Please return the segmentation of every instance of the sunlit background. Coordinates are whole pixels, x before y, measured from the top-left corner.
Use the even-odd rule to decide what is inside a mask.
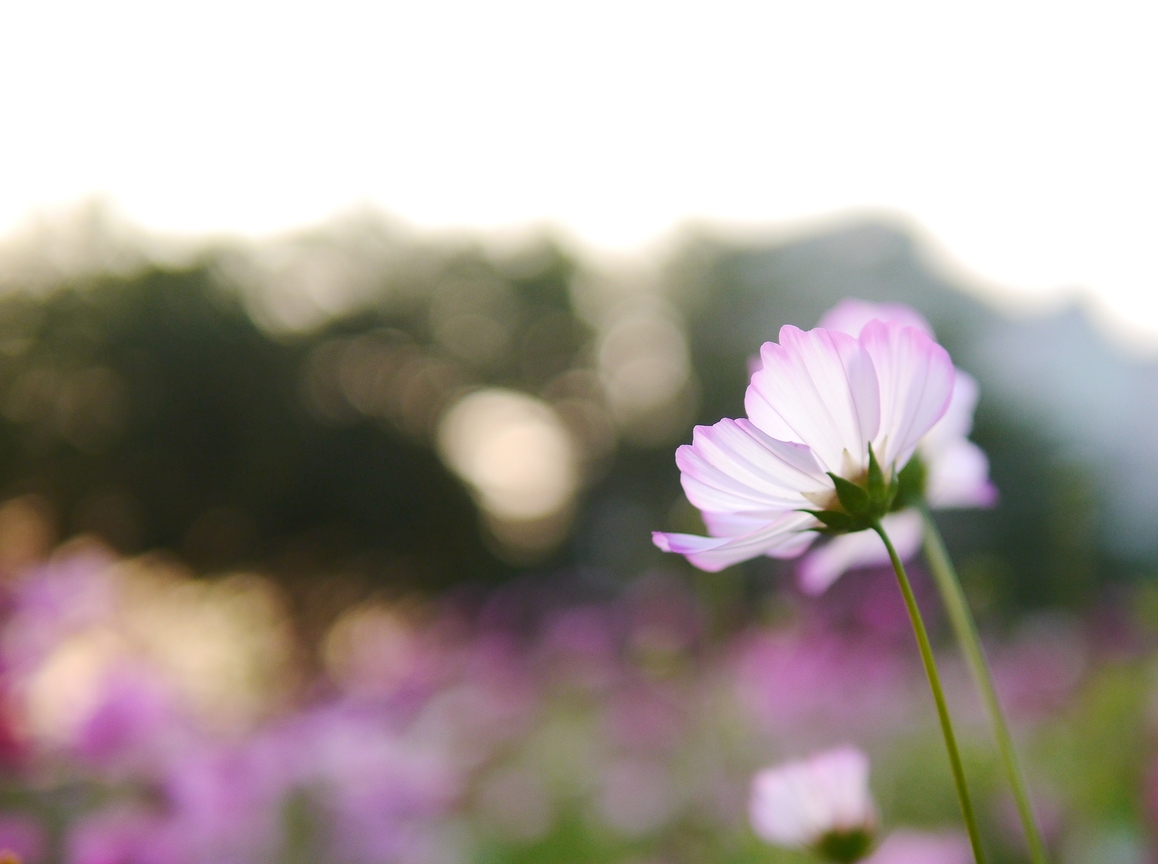
[[[884,829],[932,832],[956,849],[956,805],[904,612],[887,571],[857,569],[817,600],[797,590],[795,563],[762,559],[713,575],[653,547],[650,531],[703,529],[681,490],[672,452],[698,424],[741,415],[750,359],[786,322],[809,328],[842,297],[913,304],[981,390],[973,437],[989,456],[998,506],[938,516],[989,647],[1054,859],[1063,864],[1148,864],[1158,848],[1158,256],[1155,13],[1141,4],[713,4],[135,4],[26,3],[0,12],[0,840],[30,864],[192,864],[198,862],[745,864],[807,861],[758,842],[745,821],[748,781],[765,764],[847,742],[868,750]],[[984,721],[919,562],[913,572],[938,642],[994,862],[1027,860]]]
[[[524,2],[334,3],[207,2],[196,6],[115,0],[98,5],[70,2],[18,4],[4,13],[0,72],[4,95],[0,223],[11,232],[36,213],[94,194],[107,195],[135,222],[163,232],[264,234],[307,225],[354,205],[371,204],[417,225],[512,230],[546,222],[595,247],[634,254],[689,218],[784,232],[852,211],[883,211],[908,221],[934,239],[940,253],[975,275],[969,287],[1012,305],[1077,295],[1144,345],[1158,345],[1158,268],[1147,248],[1156,231],[1158,125],[1151,110],[1158,66],[1151,44],[1158,14],[1146,3],[973,3],[966,9],[917,2],[855,3],[586,3],[582,7]]]

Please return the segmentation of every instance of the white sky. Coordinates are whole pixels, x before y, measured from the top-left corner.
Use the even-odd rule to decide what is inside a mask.
[[[317,222],[351,205],[370,203],[419,225],[484,227],[553,222],[595,247],[638,249],[689,217],[779,228],[855,210],[883,210],[915,221],[955,260],[1010,303],[1032,303],[1064,290],[1087,290],[1107,317],[1158,345],[1158,49],[1158,7],[1146,3],[880,2],[664,2],[512,0],[300,4],[254,0],[55,2],[39,0],[0,7],[0,232],[10,231],[34,210],[104,193],[147,228],[163,231],[260,234]]]

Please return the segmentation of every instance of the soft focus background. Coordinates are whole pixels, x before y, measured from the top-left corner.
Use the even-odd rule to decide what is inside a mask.
[[[945,835],[936,864],[961,863],[954,792],[905,613],[889,571],[853,570],[818,600],[797,591],[793,563],[763,559],[708,575],[651,546],[651,530],[700,530],[672,457],[694,425],[741,414],[749,358],[787,322],[807,328],[843,297],[910,303],[927,316],[956,362],[982,385],[973,438],[989,453],[997,507],[938,515],[989,649],[1055,861],[1072,864],[1158,861],[1158,278],[1147,244],[1154,233],[1151,22],[1139,10],[1010,6],[939,19],[918,6],[694,9],[643,4],[548,12],[520,4],[314,9],[253,3],[215,7],[31,4],[0,25],[5,130],[0,150],[0,845],[33,862],[81,864],[385,864],[804,862],[758,842],[747,825],[745,800],[754,770],[845,742],[868,750],[884,827]],[[994,862],[1026,860],[986,723],[919,562],[913,575],[937,642]]]

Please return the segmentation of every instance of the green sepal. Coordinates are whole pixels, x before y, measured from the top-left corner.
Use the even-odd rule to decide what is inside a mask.
[[[915,454],[898,474],[895,482],[898,487],[898,491],[892,501],[890,510],[895,511],[917,504],[923,499],[927,478],[927,468],[919,456]]]
[[[825,527],[821,532],[836,534],[859,530],[858,522],[846,512],[831,510],[803,510],[819,520]]]
[[[852,864],[863,859],[871,849],[873,841],[873,833],[863,828],[856,828],[845,831],[832,831],[823,835],[814,847],[818,856],[827,861],[837,864]]]
[[[888,493],[888,488],[881,468],[870,443],[868,447],[869,462],[867,476],[867,491],[871,501],[876,502],[884,500]]]
[[[874,513],[883,514],[889,512],[900,488],[899,479],[895,476],[886,483],[884,474],[870,444],[868,447],[869,461],[867,476],[867,486]]]
[[[828,475],[833,482],[838,500],[846,513],[858,521],[868,518],[872,519],[872,500],[867,490],[862,487],[829,471]]]

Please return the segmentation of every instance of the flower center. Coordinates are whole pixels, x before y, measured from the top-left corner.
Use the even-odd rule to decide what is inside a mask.
[[[875,527],[880,518],[890,512],[899,488],[899,478],[893,474],[890,466],[890,475],[887,479],[870,445],[868,449],[868,461],[867,470],[846,471],[843,476],[831,472],[827,473],[833,484],[833,493],[824,492],[819,495],[820,501],[810,496],[809,500],[818,504],[819,509],[805,511],[815,516],[824,527],[818,530],[836,534],[856,532]],[[849,475],[853,475],[856,479],[849,479]]]

